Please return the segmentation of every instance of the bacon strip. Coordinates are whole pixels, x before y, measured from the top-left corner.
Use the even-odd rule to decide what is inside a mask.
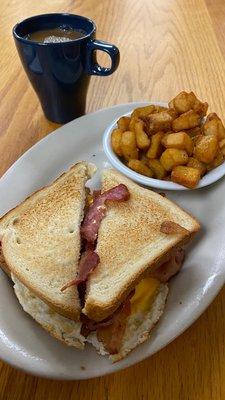
[[[121,184],[115,187],[114,187],[100,195],[95,196],[94,200],[87,213],[83,221],[81,228],[81,236],[89,242],[94,243],[97,238],[97,236],[100,224],[106,213],[106,208],[105,201],[125,201],[129,199],[130,195],[128,190],[126,186]]]
[[[95,269],[99,262],[99,258],[98,254],[94,251],[94,246],[89,246],[91,245],[87,244],[84,252],[81,256],[79,264],[78,274],[76,278],[73,280],[69,282],[61,288],[61,292],[68,288],[74,285],[77,285],[86,281],[89,274]]]
[[[93,200],[93,201],[97,199],[101,194],[101,190],[94,190],[92,194]]]
[[[102,321],[98,322],[91,320],[85,315],[81,313],[81,321],[82,323],[81,334],[86,337],[90,334],[90,332],[96,331],[97,336],[99,340],[103,342],[105,348],[110,354],[114,354],[118,352],[122,344],[122,341],[124,334],[126,328],[127,320],[131,312],[130,299],[134,294],[136,290],[132,290],[132,291],[126,299],[113,314],[106,319]]]
[[[182,266],[185,257],[185,253],[183,249],[181,248],[177,248],[174,253],[168,261],[164,263],[160,266],[154,271],[152,272],[150,276],[162,282],[166,282],[173,276],[179,272]]]
[[[113,322],[113,315],[106,319],[100,322],[97,322],[89,319],[86,315],[82,314],[81,315],[80,319],[82,323],[81,334],[86,337],[90,334],[90,332],[96,331],[98,329],[111,325]]]
[[[106,350],[111,354],[117,354],[120,350],[122,343],[127,324],[127,320],[131,312],[130,299],[127,299],[121,306],[119,310],[114,315],[112,324],[107,326],[99,327],[97,330],[97,336],[98,340],[102,342]]]
[[[185,235],[189,234],[189,231],[185,228],[178,224],[172,221],[165,221],[161,224],[160,231],[161,232],[167,234],[185,234]]]

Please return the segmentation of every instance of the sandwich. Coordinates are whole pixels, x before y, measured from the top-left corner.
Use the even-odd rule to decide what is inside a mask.
[[[145,341],[163,313],[168,293],[168,280],[179,271],[184,261],[184,247],[201,227],[193,217],[162,195],[141,187],[114,170],[105,170],[102,175],[101,189],[90,194],[85,185],[90,175],[90,169],[86,163],[79,163],[50,186],[33,195],[0,220],[0,234],[2,257],[12,278],[16,295],[24,310],[55,337],[66,344],[83,349],[87,341],[95,346],[99,354],[106,355],[114,362],[123,358],[139,344]]]

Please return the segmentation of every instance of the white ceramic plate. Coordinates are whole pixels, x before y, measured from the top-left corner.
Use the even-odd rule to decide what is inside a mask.
[[[208,186],[222,178],[225,174],[225,163],[223,163],[206,174],[199,182],[195,189],[188,189],[188,188],[176,183],[163,180],[159,180],[154,178],[150,178],[140,174],[127,167],[119,158],[115,153],[112,148],[111,143],[111,136],[112,132],[117,126],[117,122],[118,118],[115,118],[106,129],[103,136],[103,148],[107,157],[113,166],[129,178],[132,179],[138,183],[149,187],[154,188],[161,190],[180,190],[185,191],[190,190],[194,190]],[[150,104],[168,108],[168,104],[164,102],[154,102],[150,103],[144,103],[150,105]],[[124,115],[130,116],[131,112],[129,112]]]
[[[44,331],[28,316],[24,313],[14,295],[11,283],[2,271],[0,274],[0,355],[2,359],[16,367],[37,375],[59,379],[86,379],[114,372],[132,365],[151,355],[169,343],[195,321],[213,299],[224,283],[225,269],[225,248],[224,244],[225,228],[223,217],[225,213],[225,179],[207,189],[201,189],[197,191],[168,192],[168,196],[196,216],[202,224],[202,232],[190,248],[183,269],[170,285],[170,292],[164,315],[152,334],[151,340],[140,346],[121,362],[112,365],[107,358],[99,356],[92,347],[87,346],[83,352],[65,346],[51,337]],[[143,105],[143,103],[131,103],[102,110],[80,118],[62,127],[39,142],[21,157],[7,172],[0,180],[0,216],[9,210],[31,193],[54,179],[71,165],[79,160],[87,160],[96,163],[100,170],[104,167],[109,166],[102,149],[102,134],[111,121],[135,108]],[[98,182],[98,175],[91,185],[96,186]]]

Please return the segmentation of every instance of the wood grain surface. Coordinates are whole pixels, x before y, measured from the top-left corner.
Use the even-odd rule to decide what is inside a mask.
[[[98,28],[97,38],[114,43],[121,49],[121,62],[118,71],[108,78],[92,77],[88,95],[87,112],[120,103],[139,100],[167,100],[183,89],[192,89],[203,99],[209,102],[211,110],[223,115],[225,108],[225,4],[224,0],[56,0],[52,1],[14,0],[2,0],[0,4],[1,15],[0,32],[1,53],[0,66],[0,177],[14,161],[32,145],[58,126],[45,119],[36,96],[25,75],[16,52],[11,33],[12,26],[18,21],[35,14],[66,11],[87,16],[95,20]],[[107,400],[146,400],[225,400],[225,287],[209,308],[190,329],[159,353],[139,364],[124,371],[102,378],[77,382],[58,382],[29,376],[0,361],[0,399],[21,400],[54,400],[58,399]],[[107,61],[103,58],[99,57],[103,63]]]

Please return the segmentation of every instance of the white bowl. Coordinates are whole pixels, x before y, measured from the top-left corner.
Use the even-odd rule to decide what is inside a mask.
[[[107,128],[104,132],[103,139],[103,148],[106,155],[110,162],[115,168],[128,177],[133,180],[143,185],[159,189],[166,190],[193,190],[207,186],[215,182],[221,178],[225,175],[225,162],[216,168],[206,174],[199,182],[199,183],[195,189],[190,189],[178,184],[168,181],[160,180],[144,176],[132,170],[122,163],[118,157],[114,152],[111,145],[111,134],[113,130],[117,127],[117,122],[119,118],[116,118]],[[163,102],[156,102],[147,104],[159,105],[158,106],[168,107],[167,103]],[[131,112],[122,115],[130,116]]]

